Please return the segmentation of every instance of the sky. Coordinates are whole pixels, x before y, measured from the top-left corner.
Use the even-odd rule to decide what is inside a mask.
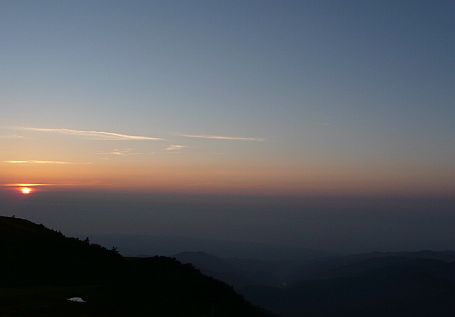
[[[0,189],[8,199],[23,199],[14,194],[19,184],[33,184],[34,194],[95,192],[101,195],[128,193],[146,195],[181,195],[204,195],[212,197],[279,197],[287,201],[309,197],[335,197],[347,199],[373,197],[409,199],[416,206],[417,199],[440,199],[443,207],[455,192],[455,66],[455,3],[451,1],[351,1],[21,1],[2,0],[0,7]]]

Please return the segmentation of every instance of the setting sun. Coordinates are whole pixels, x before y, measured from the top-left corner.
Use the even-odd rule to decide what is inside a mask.
[[[32,188],[28,187],[23,187],[19,189],[22,194],[27,195],[32,193]]]

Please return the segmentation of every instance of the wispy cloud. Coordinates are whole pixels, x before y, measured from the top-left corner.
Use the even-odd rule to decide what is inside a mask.
[[[169,151],[179,151],[187,147],[188,146],[183,145],[173,144],[170,145],[164,150]]]
[[[51,186],[55,184],[41,183],[9,183],[5,184],[0,184],[0,187],[34,187]],[[60,187],[60,184],[59,185]]]
[[[0,139],[22,139],[25,137],[18,135],[0,135]]]
[[[109,152],[99,153],[97,154],[101,155],[105,155],[120,156],[124,156],[137,155],[142,153],[134,152],[133,149],[127,148],[125,149],[115,149]]]
[[[47,164],[60,165],[79,164],[91,164],[86,162],[82,163],[73,162],[63,161],[57,161],[39,160],[11,160],[7,161],[3,161],[3,163],[12,164]]]
[[[79,130],[60,128],[42,128],[24,127],[18,128],[18,129],[37,132],[50,133],[82,137],[98,140],[117,141],[159,141],[164,139],[157,137],[145,136],[124,134],[120,133],[112,132],[99,131],[85,130]]]
[[[194,138],[210,140],[234,141],[253,141],[260,142],[265,140],[262,138],[250,137],[230,136],[215,135],[197,134],[179,134],[179,136],[190,138]]]

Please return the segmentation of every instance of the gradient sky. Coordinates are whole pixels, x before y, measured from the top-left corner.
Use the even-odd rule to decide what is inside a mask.
[[[384,0],[378,1],[256,1],[252,0],[206,1],[44,1],[0,0],[0,214],[23,217],[81,237],[93,234],[137,234],[193,238],[199,241],[232,240],[340,251],[435,249],[453,248],[455,215],[455,1]],[[30,195],[20,195],[16,184],[39,184]]]
[[[454,193],[455,129],[455,70],[455,3],[451,1],[0,1],[0,175],[2,184],[23,183],[61,184],[59,188],[66,186],[131,189],[151,192],[166,191],[273,194],[372,194],[450,195]]]

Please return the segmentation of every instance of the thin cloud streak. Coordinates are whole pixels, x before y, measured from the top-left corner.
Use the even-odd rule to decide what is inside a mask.
[[[0,184],[0,188],[12,188],[31,187],[47,187],[52,188],[52,187],[56,188],[67,187],[78,186],[78,184],[64,183],[2,183],[4,184]]]
[[[175,144],[172,144],[170,145],[164,150],[169,151],[178,151],[183,149],[187,147],[187,146]]]
[[[91,164],[89,163],[80,163],[64,161],[52,161],[32,160],[10,160],[8,161],[3,161],[3,163],[12,164],[46,164],[61,165],[80,164]]]
[[[25,137],[18,135],[0,135],[0,139],[22,139]]]
[[[132,149],[127,148],[129,149],[115,149],[110,152],[102,153],[98,153],[98,155],[103,155],[120,156],[125,156],[138,155],[143,153],[134,152]]]
[[[34,187],[51,186],[52,186],[57,184],[39,183],[13,183],[11,184],[0,184],[0,187],[8,187],[6,188],[13,187]],[[59,185],[60,187],[60,184]]]
[[[262,138],[249,137],[229,136],[214,135],[196,134],[180,134],[178,135],[183,137],[190,138],[194,138],[210,140],[214,140],[233,141],[252,141],[259,142],[266,141]]]
[[[24,130],[38,132],[60,134],[74,136],[84,137],[92,139],[100,140],[113,141],[159,141],[163,140],[162,138],[146,136],[131,135],[112,132],[99,131],[83,130],[79,130],[60,128],[40,128],[26,127],[22,127],[18,129]]]

